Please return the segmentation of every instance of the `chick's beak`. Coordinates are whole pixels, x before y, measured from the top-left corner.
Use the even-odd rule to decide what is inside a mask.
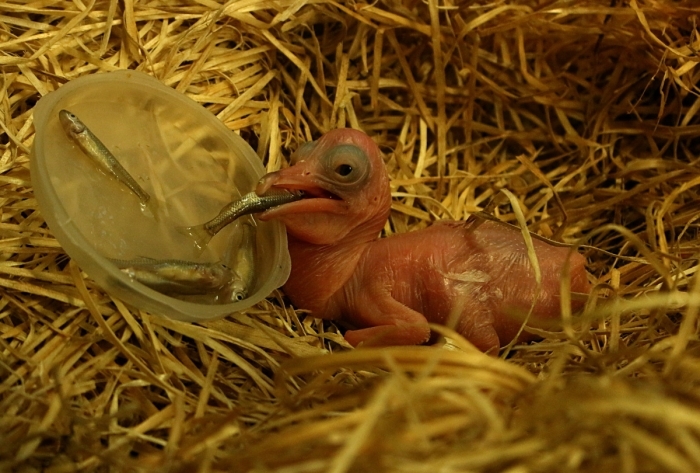
[[[260,215],[261,220],[266,220],[283,217],[291,214],[314,213],[340,213],[344,211],[346,206],[340,198],[325,188],[317,177],[312,164],[307,161],[301,161],[296,164],[284,169],[266,174],[258,183],[255,190],[256,194],[263,195],[273,189],[284,189],[292,191],[303,191],[305,196],[302,200],[282,205],[268,210]]]
[[[273,188],[291,190],[289,191],[298,190],[308,192],[314,196],[314,190],[319,187],[314,184],[313,173],[306,161],[298,164],[281,170],[269,173],[262,177],[258,183],[255,190],[257,195],[264,195]]]
[[[279,180],[284,180],[284,177],[279,175],[281,171],[277,171],[266,174],[262,177],[258,182],[256,186],[255,191],[258,196],[262,196],[264,195],[277,184]],[[284,188],[288,188],[283,185],[278,187]]]

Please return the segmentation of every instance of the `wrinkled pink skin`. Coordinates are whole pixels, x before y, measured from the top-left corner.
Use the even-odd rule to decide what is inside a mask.
[[[268,210],[260,216],[262,220],[278,219],[287,226],[293,271],[284,289],[296,307],[309,310],[313,316],[328,319],[340,319],[356,329],[345,332],[345,339],[354,346],[414,345],[428,341],[431,335],[428,323],[447,324],[457,316],[456,330],[482,351],[494,353],[516,336],[535,296],[537,287],[521,232],[489,221],[479,224],[450,221],[439,222],[424,230],[383,238],[377,238],[389,215],[391,200],[388,178],[377,146],[367,135],[351,129],[330,131],[317,141],[305,145],[295,154],[293,166],[264,176],[256,190],[260,195],[272,187],[303,190],[313,197]],[[544,321],[558,318],[560,313],[559,281],[565,261],[569,257],[572,292],[588,293],[589,288],[582,255],[538,240],[533,240],[542,274],[542,287],[528,325],[536,326]],[[355,170],[366,167],[366,177],[343,187],[341,175],[344,154]],[[521,341],[535,338],[524,333]]]

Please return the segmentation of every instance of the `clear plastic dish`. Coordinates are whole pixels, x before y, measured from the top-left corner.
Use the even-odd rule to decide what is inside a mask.
[[[224,205],[252,190],[265,171],[257,156],[248,144],[197,103],[143,73],[126,70],[80,77],[42,98],[34,110],[35,138],[31,155],[32,182],[40,210],[58,241],[83,270],[108,292],[138,308],[180,320],[200,321],[218,318],[249,307],[265,298],[288,279],[291,265],[284,226],[277,222],[255,222],[255,270],[247,298],[234,302],[211,295],[176,297],[160,293],[133,280],[113,264],[110,259],[128,260],[137,258],[170,259],[203,262],[229,261],[233,270],[237,267],[232,260],[239,222],[230,225],[214,237],[204,252],[197,250],[190,238],[177,231],[176,227],[200,224],[214,217]],[[142,210],[138,200],[124,185],[103,172],[69,139],[59,121],[59,112],[62,108],[73,112],[99,138],[159,206],[158,218]]]

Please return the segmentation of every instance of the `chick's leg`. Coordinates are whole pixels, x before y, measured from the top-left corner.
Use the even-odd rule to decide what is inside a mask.
[[[430,330],[427,320],[422,314],[411,309],[395,300],[388,295],[384,295],[379,302],[358,307],[352,320],[368,328],[346,331],[345,336],[346,341],[356,347],[403,345],[417,345],[426,342],[430,336]]]
[[[473,330],[468,333],[462,333],[462,335],[478,349],[485,353],[495,356],[498,355],[500,348],[500,340],[498,334],[492,324],[489,324]]]

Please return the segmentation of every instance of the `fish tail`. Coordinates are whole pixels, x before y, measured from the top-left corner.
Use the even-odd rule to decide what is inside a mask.
[[[177,231],[182,234],[188,236],[193,239],[195,245],[198,249],[203,250],[207,246],[213,235],[207,230],[203,224],[199,225],[187,227],[176,227]]]

